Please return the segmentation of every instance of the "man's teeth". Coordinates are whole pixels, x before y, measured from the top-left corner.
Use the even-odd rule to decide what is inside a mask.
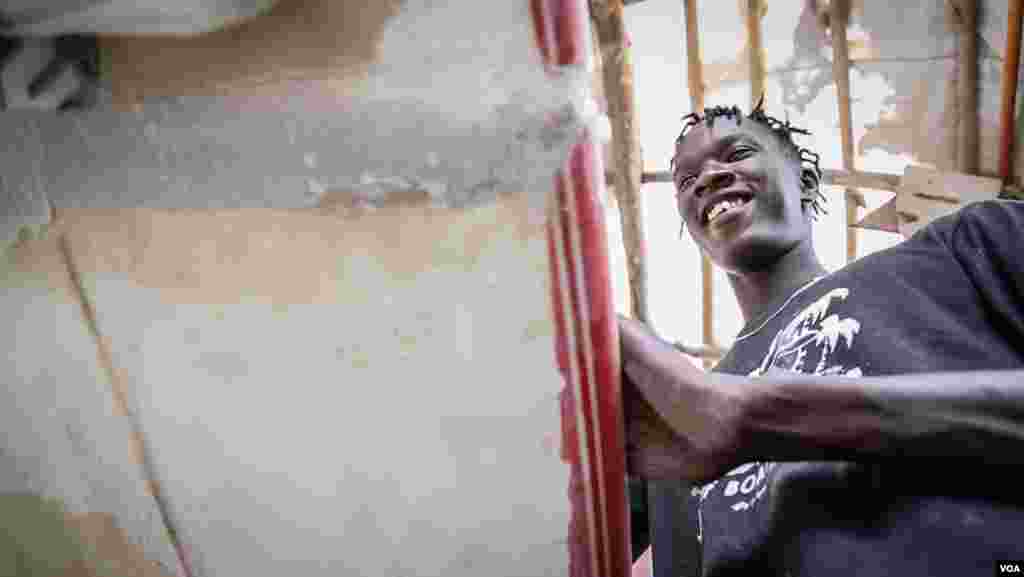
[[[715,204],[709,212],[708,217],[709,222],[713,220],[725,212],[737,206],[741,206],[745,202],[738,200],[726,200]]]

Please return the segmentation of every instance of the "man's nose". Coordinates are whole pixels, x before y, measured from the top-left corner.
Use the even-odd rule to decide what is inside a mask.
[[[710,169],[702,176],[695,189],[695,196],[700,197],[709,192],[730,186],[735,180],[735,176],[731,171],[719,169]]]

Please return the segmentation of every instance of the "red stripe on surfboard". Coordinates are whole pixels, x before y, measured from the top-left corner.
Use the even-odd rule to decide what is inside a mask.
[[[555,320],[556,359],[564,384],[559,396],[562,434],[561,439],[561,459],[569,465],[569,484],[567,494],[570,504],[570,517],[567,541],[570,553],[569,572],[570,577],[587,577],[595,574],[591,569],[591,553],[587,545],[585,513],[587,509],[583,483],[583,474],[579,447],[580,432],[576,425],[577,419],[574,385],[579,376],[571,370],[570,345],[565,320],[567,301],[562,275],[565,271],[559,265],[562,248],[555,239],[560,236],[560,230],[556,233],[556,226],[560,227],[560,223],[549,221],[547,225],[551,296]]]
[[[566,341],[566,327],[563,319],[565,314],[562,291],[558,255],[559,251],[553,233],[553,224],[550,220],[546,225],[548,245],[548,253],[551,299],[554,315],[556,355],[556,360],[560,369],[563,373],[563,377],[567,377],[564,373],[568,371],[568,347]]]
[[[568,190],[565,178],[559,178],[557,190],[563,245],[562,263],[566,270],[568,299],[572,325],[570,329],[576,337],[575,349],[577,378],[574,384],[576,420],[582,422],[583,434],[578,436],[577,441],[587,458],[581,461],[583,472],[583,493],[586,498],[585,510],[580,517],[588,522],[585,529],[585,552],[601,569],[592,575],[607,575],[608,563],[602,558],[605,547],[602,529],[605,525],[604,512],[601,506],[599,442],[598,425],[596,421],[596,402],[593,396],[593,372],[590,361],[593,357],[588,348],[589,336],[583,333],[591,329],[582,322],[588,317],[582,306],[589,306],[585,288],[586,268],[583,255],[582,246],[578,245],[575,238],[579,233],[576,215],[575,184],[570,181]]]

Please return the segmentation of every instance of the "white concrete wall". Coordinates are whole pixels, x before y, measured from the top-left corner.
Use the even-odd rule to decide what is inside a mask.
[[[396,575],[476,575],[496,571],[510,575],[563,575],[567,569],[567,470],[557,454],[559,376],[554,369],[543,228],[529,223],[526,203],[520,198],[465,212],[419,206],[390,207],[359,215],[253,210],[226,212],[76,212],[65,217],[88,291],[95,299],[100,329],[113,345],[115,363],[125,372],[182,538],[197,574]]]

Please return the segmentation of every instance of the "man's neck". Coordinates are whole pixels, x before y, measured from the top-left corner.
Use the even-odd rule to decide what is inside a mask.
[[[759,271],[740,274],[730,274],[729,278],[745,321],[748,322],[766,311],[765,309],[780,298],[785,298],[814,278],[826,274],[826,270],[820,263],[809,241],[805,241],[799,244],[780,258],[770,267]]]

